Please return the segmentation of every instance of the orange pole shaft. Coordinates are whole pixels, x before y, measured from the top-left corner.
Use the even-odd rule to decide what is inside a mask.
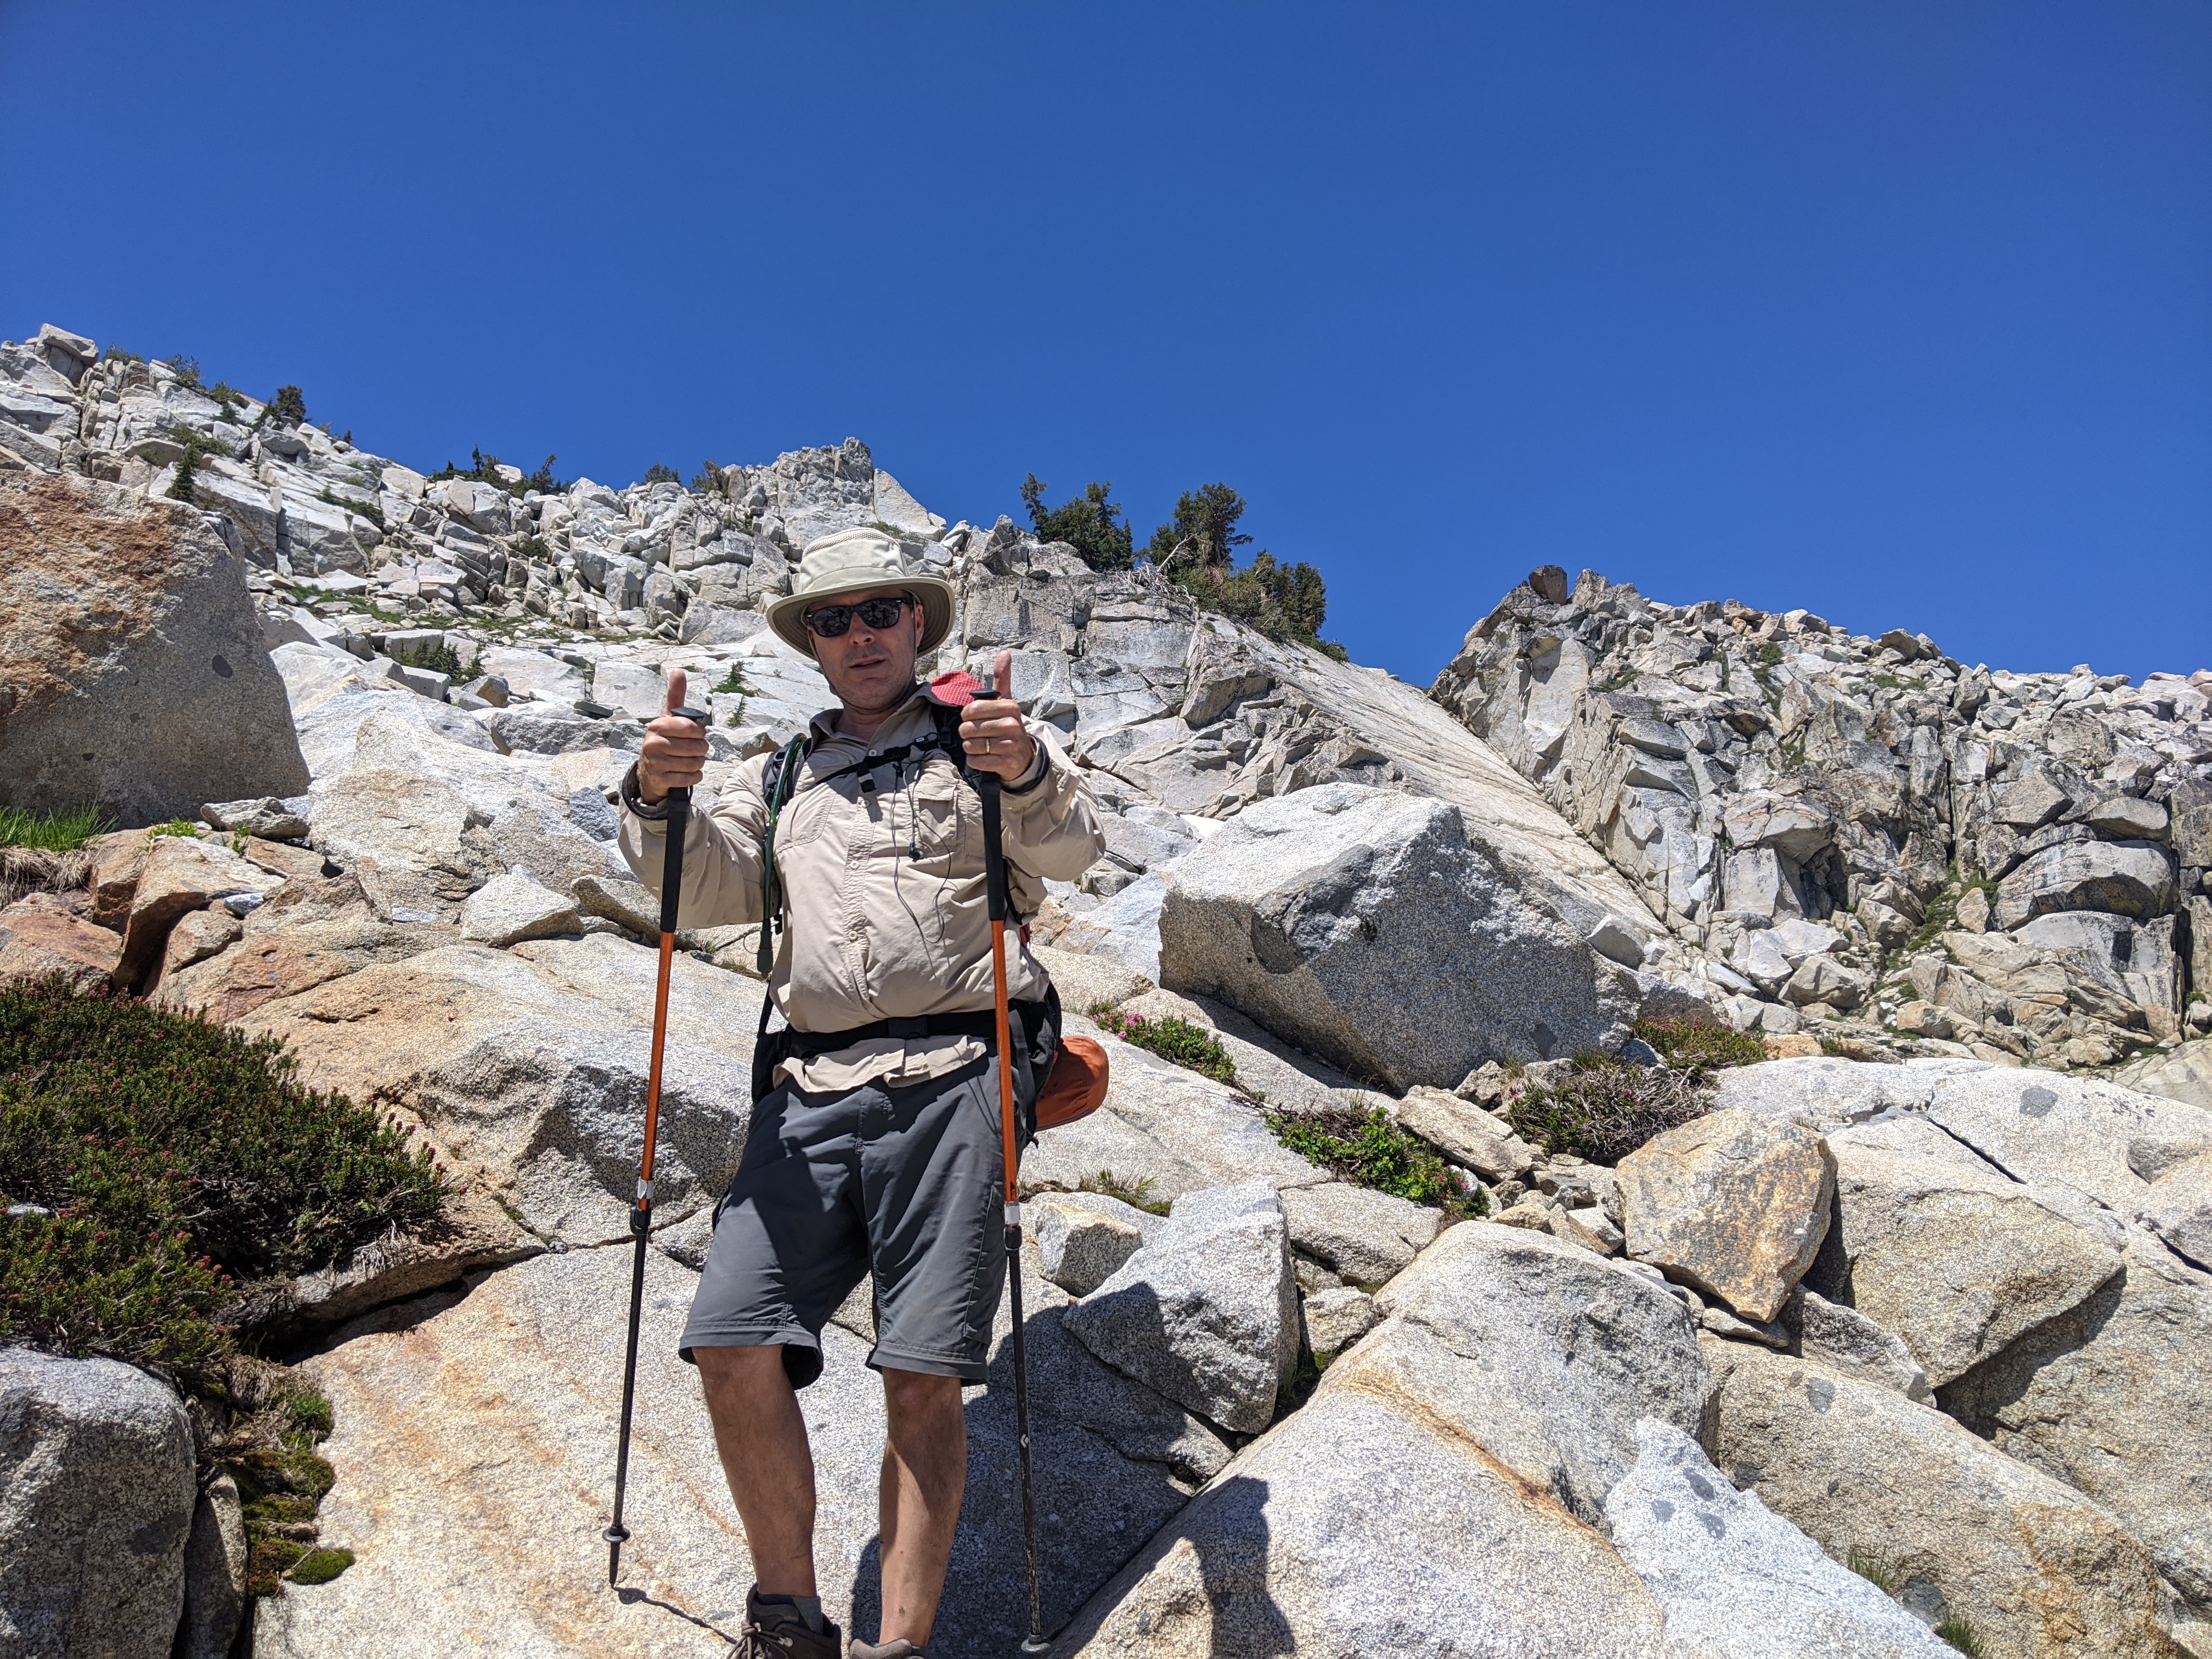
[[[673,933],[664,933],[660,939],[658,975],[640,1181],[647,1184],[652,1181],[654,1164],[673,954],[676,942]],[[650,1193],[642,1194],[638,1200],[641,1206],[650,1207]]]

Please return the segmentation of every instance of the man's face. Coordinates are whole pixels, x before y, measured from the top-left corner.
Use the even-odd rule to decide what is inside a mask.
[[[844,705],[862,711],[888,708],[903,695],[912,684],[924,617],[919,604],[902,605],[898,618],[885,629],[871,629],[856,612],[845,632],[830,639],[813,634],[811,642],[825,678]],[[900,598],[906,590],[887,586],[819,601],[806,609],[824,609],[832,605],[854,606],[869,598]]]

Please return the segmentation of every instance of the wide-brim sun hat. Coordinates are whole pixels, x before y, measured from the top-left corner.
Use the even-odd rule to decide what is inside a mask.
[[[955,603],[952,587],[942,579],[910,569],[898,542],[878,530],[857,526],[817,538],[805,548],[793,577],[792,592],[773,599],[765,609],[767,622],[781,638],[810,658],[816,655],[814,641],[803,619],[806,610],[834,601],[840,596],[889,588],[908,591],[922,603],[924,624],[917,655],[932,651],[951,631]]]

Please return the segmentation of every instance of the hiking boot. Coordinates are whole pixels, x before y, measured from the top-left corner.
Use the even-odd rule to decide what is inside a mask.
[[[796,1605],[785,1597],[763,1598],[755,1590],[748,1593],[745,1628],[736,1647],[737,1659],[840,1659],[842,1643],[840,1627],[826,1619],[824,1630],[817,1634],[809,1627]]]
[[[849,1659],[928,1659],[922,1649],[902,1638],[875,1645],[854,1639],[849,1647]]]

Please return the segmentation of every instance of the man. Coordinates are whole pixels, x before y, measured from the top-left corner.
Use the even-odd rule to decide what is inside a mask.
[[[749,1651],[787,1659],[836,1659],[839,1632],[821,1613],[813,1564],[814,1470],[795,1392],[820,1373],[820,1328],[865,1274],[873,1273],[878,1341],[867,1361],[884,1376],[889,1429],[879,1489],[883,1613],[878,1644],[853,1642],[852,1654],[898,1659],[922,1654],[943,1587],[964,1486],[966,1442],[961,1387],[984,1378],[990,1327],[1005,1272],[997,1071],[988,1032],[994,992],[978,796],[957,774],[957,758],[1002,779],[1003,841],[1014,908],[1028,915],[1042,902],[1042,878],[1073,879],[1102,854],[1104,842],[1091,793],[1049,732],[1004,697],[978,697],[954,720],[914,668],[949,632],[954,596],[942,580],[908,572],[894,540],[862,528],[815,541],[767,617],[781,636],[815,658],[841,705],[811,721],[809,752],[771,792],[781,804],[771,823],[763,756],[742,766],[710,812],[692,814],[683,856],[683,926],[764,921],[763,841],[771,834],[781,933],[767,994],[790,1029],[769,1091],[757,1103],[738,1174],[725,1194],[680,1351],[698,1366],[722,1462],[750,1544],[757,1581],[747,1607]],[[622,849],[639,878],[657,888],[665,866],[666,792],[699,783],[708,748],[698,725],[669,713],[654,720],[623,791]],[[1040,1017],[1050,981],[1024,947],[1008,952],[1009,998],[1030,1006],[1014,1044],[1018,1081],[1040,1085],[1054,1036]],[[684,675],[669,675],[668,708],[683,705]],[[1000,652],[994,680],[1008,690],[1009,653]]]

